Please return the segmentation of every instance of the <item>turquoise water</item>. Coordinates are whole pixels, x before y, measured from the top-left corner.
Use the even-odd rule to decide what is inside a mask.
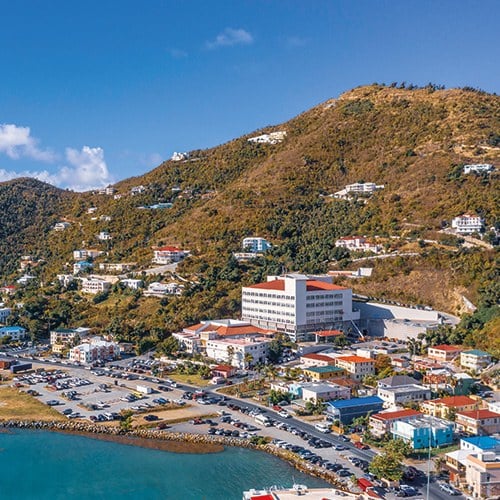
[[[10,433],[0,433],[0,500],[56,500],[139,499],[143,500],[172,499],[241,500],[243,490],[273,485],[291,486],[295,482],[312,486],[326,486],[324,482],[301,473],[279,459],[260,452],[236,448],[227,448],[224,452],[211,454],[180,454],[142,448],[76,436],[39,431],[14,431]]]

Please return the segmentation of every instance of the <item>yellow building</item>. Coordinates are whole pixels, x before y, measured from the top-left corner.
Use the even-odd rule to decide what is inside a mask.
[[[314,366],[314,367],[303,368],[303,374],[310,379],[314,381],[320,381],[342,376],[345,375],[345,370],[339,367],[329,366]]]

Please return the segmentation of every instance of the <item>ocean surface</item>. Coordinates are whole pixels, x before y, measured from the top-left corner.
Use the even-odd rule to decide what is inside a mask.
[[[97,440],[84,437],[40,431],[14,430],[8,433],[0,433],[0,500],[55,500],[138,499],[142,500],[171,499],[241,500],[243,490],[274,485],[291,486],[294,482],[318,487],[327,486],[325,482],[299,472],[281,460],[261,452],[230,447],[221,453],[203,454],[188,454],[174,453]]]

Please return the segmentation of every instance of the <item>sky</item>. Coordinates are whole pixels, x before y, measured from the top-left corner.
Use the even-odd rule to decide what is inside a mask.
[[[449,0],[189,0],[87,0],[83,2],[24,0],[0,1],[0,182],[19,176],[33,176],[63,188],[81,191],[107,185],[128,177],[144,174],[174,153],[215,146],[268,125],[281,123],[317,104],[362,84],[402,82],[424,85],[430,81],[450,88],[467,85],[500,94],[499,34],[500,0]]]

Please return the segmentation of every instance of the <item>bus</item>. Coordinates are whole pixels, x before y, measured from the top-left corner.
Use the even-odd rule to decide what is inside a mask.
[[[263,426],[267,427],[271,426],[271,424],[268,417],[264,415],[260,414],[255,417],[255,421],[259,424],[263,425]]]

